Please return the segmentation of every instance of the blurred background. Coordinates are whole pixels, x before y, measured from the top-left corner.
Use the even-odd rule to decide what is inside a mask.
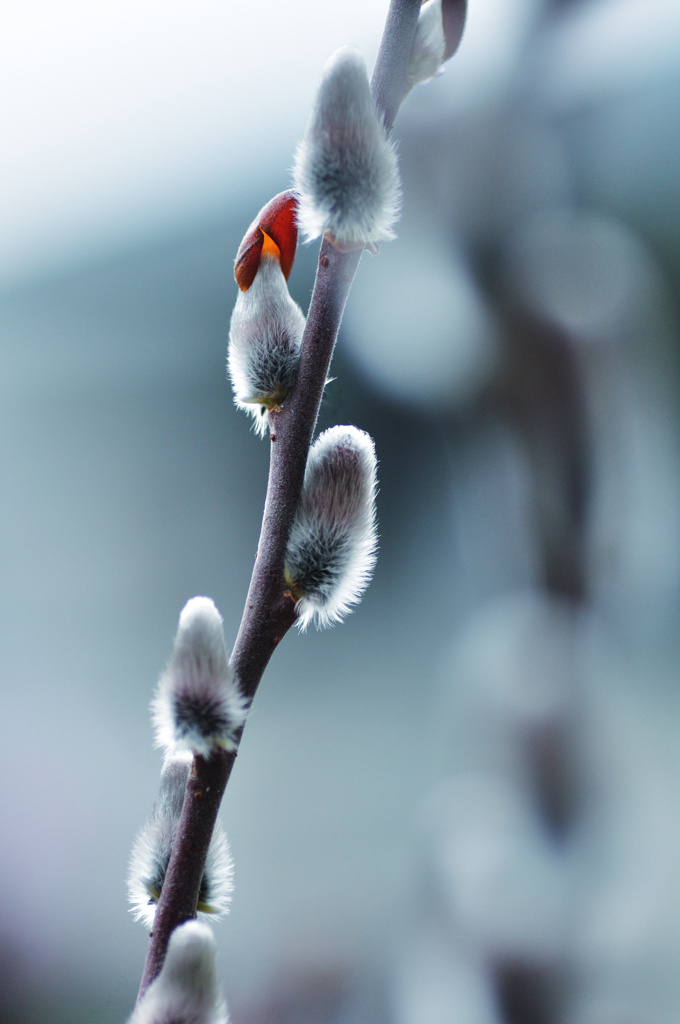
[[[678,328],[680,265],[680,7],[669,0],[472,0],[463,43],[443,76],[412,91],[396,123],[405,197],[399,239],[361,265],[346,315],[319,426],[350,422],[374,434],[380,461],[380,558],[373,583],[357,613],[327,634],[289,635],[263,679],[222,809],[237,867],[233,912],[216,927],[220,972],[235,1024],[676,1024],[680,1016],[680,703],[679,699],[680,519]],[[224,615],[227,643],[235,638],[257,542],[269,455],[232,404],[225,368],[234,253],[255,212],[286,186],[322,64],[335,47],[350,41],[375,58],[387,3],[233,5],[206,0],[26,1],[0,13],[0,568],[1,685],[0,1016],[4,1022],[122,1022],[132,1010],[147,940],[126,910],[125,879],[129,846],[151,807],[160,769],[147,707],[187,598],[209,594]],[[289,285],[306,308],[315,266],[315,246],[301,248]]]

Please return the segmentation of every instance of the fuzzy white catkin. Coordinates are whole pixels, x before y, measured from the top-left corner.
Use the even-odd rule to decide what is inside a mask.
[[[300,346],[305,326],[305,318],[300,308],[290,296],[285,278],[278,261],[274,256],[263,255],[255,279],[246,292],[239,292],[231,319],[228,358],[228,368],[236,405],[254,416],[256,429],[264,437],[268,421],[267,410],[283,403],[295,380],[299,359]]]
[[[177,833],[192,756],[189,752],[166,756],[162,769],[159,789],[150,817],[140,832],[132,848],[128,877],[128,896],[131,910],[136,920],[140,920],[146,928],[151,928],[167,870],[173,844]],[[218,822],[211,839],[199,893],[198,910],[217,918],[228,910],[233,886],[233,865],[226,836]]]
[[[292,593],[297,600],[298,624],[303,631],[313,620],[320,629],[341,620],[361,598],[370,580],[377,557],[377,534],[375,514],[376,477],[376,456],[373,442],[369,435],[352,426],[335,426],[321,434],[310,449],[300,503],[292,528],[285,561],[285,576]]]
[[[442,0],[428,0],[421,8],[417,23],[416,32],[408,67],[410,81],[414,84],[426,81],[442,72],[445,57],[446,41],[443,24],[442,7]]]
[[[127,1024],[228,1024],[229,1018],[216,974],[216,944],[211,931],[207,926],[196,921],[188,921],[176,928],[171,935],[165,960],[161,972],[149,987]]]
[[[295,187],[300,192],[298,222],[308,241],[327,232],[339,247],[367,246],[372,248],[394,237],[394,226],[399,216],[400,190],[396,153],[388,138],[371,93],[365,63],[359,51],[352,47],[341,47],[326,63],[306,134],[296,153],[294,172]]]
[[[229,664],[224,640],[221,617],[212,600],[206,597],[195,597],[188,602],[182,611],[170,661],[159,682],[157,692],[152,704],[152,715],[155,728],[157,745],[169,750],[189,749],[206,757],[215,749],[237,749],[237,732],[246,721],[247,707]]]

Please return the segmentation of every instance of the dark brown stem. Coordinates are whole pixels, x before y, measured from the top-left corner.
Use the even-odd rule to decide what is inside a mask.
[[[161,898],[156,912],[139,993],[138,1000],[161,969],[167,948],[169,936],[177,924],[195,917],[201,879],[217,813],[236,755],[225,751],[217,753],[207,759],[196,755],[186,788],[182,813],[169,867],[164,882]]]
[[[283,570],[286,547],[303,482],[308,453],[347,296],[361,257],[361,251],[340,252],[325,239],[320,251],[317,273],[304,334],[296,386],[282,411],[270,414],[271,457],[268,485],[258,550],[244,611],[230,662],[246,695],[251,702],[272,653],[295,620],[294,601],[286,593]],[[161,970],[170,936],[176,926],[196,915],[196,905],[206,856],[219,807],[236,755],[224,752],[207,758],[196,757],[183,804],[178,834],[174,845],[154,921],[138,1000]],[[390,127],[407,89],[403,90],[420,0],[392,0],[372,84],[378,105]]]

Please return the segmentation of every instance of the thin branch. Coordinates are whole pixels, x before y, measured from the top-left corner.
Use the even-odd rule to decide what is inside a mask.
[[[161,969],[165,956],[170,935],[177,925],[196,916],[200,884],[219,806],[235,759],[236,753],[223,751],[207,759],[196,755],[187,783],[182,813],[170,863],[163,884],[162,894],[156,912],[139,993],[138,1001]]]
[[[411,88],[408,73],[408,66],[415,36],[417,22],[421,4],[419,0],[391,0],[385,27],[377,57],[371,84],[372,92],[378,108],[382,113],[386,130],[390,132],[400,106]]]
[[[241,624],[230,660],[244,692],[251,702],[273,651],[295,620],[294,600],[286,594],[283,569],[286,546],[303,483],[306,461],[346,300],[360,260],[361,251],[341,253],[325,240],[321,247],[316,279],[303,338],[296,386],[282,411],[270,414],[271,448],[269,479],[258,550]],[[173,848],[155,918],[138,999],[161,970],[171,932],[185,920],[194,917],[205,859],[220,804],[237,754],[224,752],[206,759],[196,756],[184,800],[178,834]],[[386,123],[390,128],[406,90],[402,90],[421,0],[392,0],[371,86]]]

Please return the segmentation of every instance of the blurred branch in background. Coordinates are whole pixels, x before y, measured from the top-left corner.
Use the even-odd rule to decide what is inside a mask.
[[[667,526],[662,542],[674,564],[672,583],[649,559],[635,587],[621,577],[632,555],[626,520],[651,539],[656,527],[635,505],[647,486],[667,494],[665,473],[677,478],[676,398],[660,412],[669,454],[660,479],[638,479],[629,423],[646,419],[651,387],[659,403],[669,371],[675,384],[676,329],[661,268],[634,228],[600,198],[591,207],[553,81],[533,81],[536,67],[555,73],[544,59],[596,6],[581,4],[573,16],[536,5],[505,93],[459,127],[449,160],[437,163],[433,190],[438,202],[449,197],[449,247],[457,287],[467,293],[471,325],[480,339],[449,372],[455,406],[442,395],[442,380],[433,382],[442,412],[449,412],[457,450],[451,483],[464,579],[458,582],[475,610],[467,627],[456,629],[441,673],[439,717],[441,776],[425,800],[423,880],[395,983],[395,1016],[403,1024],[460,1020],[529,1024],[559,1020],[585,1022],[672,1021],[680,996],[670,965],[679,934],[667,916],[664,893],[678,888],[664,850],[670,838],[666,819],[660,816],[645,859],[632,853],[640,841],[633,808],[646,784],[667,789],[670,765],[644,744],[639,722],[637,750],[615,734],[655,673],[654,701],[676,703],[667,681],[667,658],[678,655],[671,622],[677,623],[677,544]],[[663,619],[666,654],[650,649],[642,638],[649,594]],[[417,131],[420,150],[437,149],[437,123]],[[652,848],[664,868],[653,884],[647,872]],[[461,466],[460,426],[474,441]],[[359,308],[354,326],[358,350],[366,343]],[[472,172],[467,180],[455,158],[460,151]],[[650,944],[664,967],[650,971]],[[434,232],[434,207],[422,220]],[[673,611],[668,618],[662,605],[672,594]],[[609,4],[612,23],[622,5]],[[491,333],[496,359],[487,355]]]

